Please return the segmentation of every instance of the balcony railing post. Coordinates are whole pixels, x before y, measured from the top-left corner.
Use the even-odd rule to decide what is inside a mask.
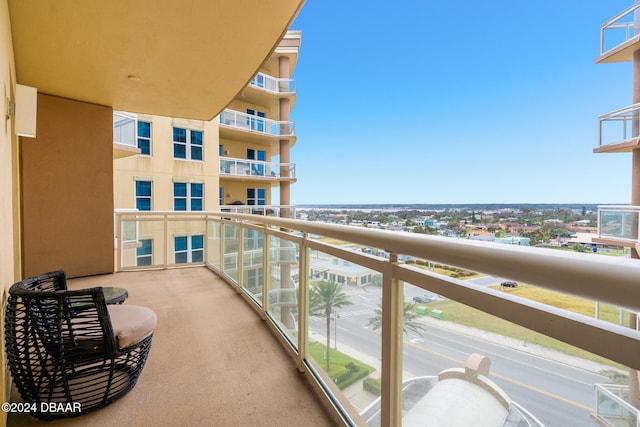
[[[123,262],[122,237],[123,233],[122,226],[123,228],[122,217],[120,213],[116,213],[116,234],[115,238],[117,243],[116,252],[116,261],[117,259],[116,271],[121,271]]]
[[[383,274],[382,311],[382,334],[381,338],[382,352],[381,368],[382,372],[381,419],[381,426],[388,427],[402,425],[402,392],[401,388],[402,376],[403,312],[403,286],[399,280],[394,277],[394,268],[399,259],[396,254],[391,253],[388,263]]]
[[[269,271],[269,267],[270,241],[267,231],[268,226],[265,223],[263,226],[262,248],[263,252],[262,257],[262,316],[264,320],[268,316],[266,315],[269,301],[270,280],[271,276]],[[281,282],[280,287],[282,287],[282,277]]]
[[[168,237],[168,215],[164,213],[163,218],[163,230],[165,245],[164,258],[163,265],[165,270],[168,266],[168,255],[170,246],[169,245],[170,243]]]
[[[298,319],[298,370],[302,372],[305,370],[305,361],[308,356],[308,335],[309,297],[309,273],[308,269],[309,263],[309,256],[308,249],[306,245],[307,239],[307,235],[305,232],[300,246],[298,266],[299,271],[298,278],[298,304],[299,308]]]
[[[237,280],[238,290],[243,290],[243,281],[244,259],[243,251],[244,245],[244,228],[241,221],[237,224],[237,236],[238,240],[237,257]]]

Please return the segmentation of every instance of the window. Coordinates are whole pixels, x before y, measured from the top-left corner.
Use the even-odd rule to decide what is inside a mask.
[[[203,241],[204,243],[203,235],[193,235],[191,236],[180,236],[174,238],[174,244],[175,264],[194,263],[204,262],[204,250]]]
[[[265,188],[247,188],[247,205],[266,205],[266,192]]]
[[[153,239],[141,239],[139,241],[141,245],[140,247],[136,248],[136,266],[151,266],[152,264],[153,243]]]
[[[137,145],[143,155],[151,155],[151,123],[148,122],[138,121],[137,138]]]
[[[248,116],[247,120],[247,124],[251,130],[256,130],[260,132],[264,132],[265,122],[264,117],[265,119],[265,112],[256,111],[252,109],[247,109],[246,111]],[[256,118],[251,116],[258,116]]]
[[[223,206],[224,204],[223,199],[224,201],[224,196],[223,198],[224,193],[224,189],[221,185],[219,188],[219,206]]]
[[[173,130],[173,136],[174,158],[178,159],[201,160],[203,159],[203,133],[200,131],[189,129],[178,128],[174,127]]]
[[[174,183],[174,211],[203,211],[203,184],[197,183]]]
[[[266,159],[266,150],[251,149],[247,149],[247,160],[255,160],[263,163]],[[251,174],[255,176],[264,176],[265,168],[264,164],[256,162],[251,162]]]
[[[152,181],[136,181],[136,208],[141,211],[151,211],[152,186]]]

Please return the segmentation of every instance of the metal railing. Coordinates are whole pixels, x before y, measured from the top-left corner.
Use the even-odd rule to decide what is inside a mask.
[[[117,112],[113,111],[113,138],[114,144],[119,144],[133,147],[137,146],[136,142],[137,136],[137,116],[134,114],[122,112]]]
[[[611,205],[607,206],[598,206],[598,216],[597,225],[599,237],[634,242],[639,242],[639,230],[640,206],[620,206]]]
[[[640,262],[622,258],[489,243],[272,217],[219,212],[196,213],[156,212],[119,213],[116,217],[118,236],[125,232],[127,222],[137,222],[139,238],[154,238],[154,261],[150,268],[165,268],[172,265],[172,236],[201,233],[204,237],[204,263],[247,296],[297,359],[298,369],[308,374],[326,393],[325,397],[351,425],[359,423],[357,411],[347,402],[328,375],[309,354],[310,332],[309,291],[315,278],[309,275],[315,263],[337,258],[368,269],[381,277],[381,325],[379,365],[382,385],[380,425],[387,426],[401,425],[402,418],[403,302],[406,283],[596,354],[634,369],[640,369],[640,332],[621,326],[529,300],[495,289],[476,285],[399,262],[402,255],[514,280],[556,291],[610,304],[636,313],[640,311]],[[271,305],[268,297],[274,289],[296,289],[297,298]],[[133,270],[137,267],[124,261],[135,259],[121,244],[117,249],[118,270]],[[388,260],[354,250],[354,246],[379,248],[390,254]],[[349,245],[338,246],[318,240],[318,236],[339,240]]]
[[[295,179],[295,163],[278,163],[254,160],[220,157],[220,174],[245,177],[272,178],[272,179],[289,178]]]
[[[227,212],[245,214],[249,214],[271,216],[292,218],[296,218],[296,209],[295,205],[222,205],[220,208],[221,212]]]
[[[600,35],[600,54],[602,55],[634,37],[638,35],[640,27],[637,14],[640,4],[636,3],[607,21],[601,26]]]
[[[612,427],[623,426],[627,427],[632,426],[640,427],[640,411],[628,403],[628,386],[609,384],[596,384],[596,414],[599,421]]]
[[[599,146],[622,142],[631,140],[640,136],[640,102],[606,114],[599,116]]]
[[[295,136],[295,123],[291,121],[277,121],[255,115],[240,112],[228,109],[225,109],[220,115],[220,125],[229,127],[244,131],[260,133],[272,136]]]
[[[254,88],[261,89],[274,94],[290,94],[295,93],[295,80],[290,78],[276,78],[259,72],[249,83],[250,86]]]

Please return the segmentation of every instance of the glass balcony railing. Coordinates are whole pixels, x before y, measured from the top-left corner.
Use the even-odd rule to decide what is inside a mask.
[[[638,9],[640,8],[640,4],[636,3],[609,20],[602,24],[600,34],[600,54],[603,55],[635,37],[639,34],[640,26],[640,22],[638,14]]]
[[[222,212],[226,212],[246,214],[262,215],[279,217],[294,218],[296,217],[296,209],[294,205],[223,205],[219,207]]]
[[[599,117],[599,146],[614,144],[636,140],[640,135],[640,103],[638,103],[603,115]]]
[[[244,131],[260,133],[265,135],[281,137],[286,136],[295,136],[295,123],[290,121],[278,121],[232,110],[226,109],[220,113],[220,124],[225,126]]]
[[[437,425],[436,417],[454,414],[458,420],[467,413],[475,426],[488,417],[499,420],[496,425],[599,425],[590,417],[636,419],[634,413],[602,391],[626,378],[629,369],[640,369],[640,333],[636,329],[635,313],[640,312],[640,262],[624,258],[481,242],[272,217],[219,212],[116,212],[116,236],[128,236],[135,227],[140,245],[117,246],[118,271],[205,265],[242,293],[279,335],[301,371],[327,393],[322,396],[349,425],[389,426],[406,425],[417,419],[424,425]],[[519,282],[516,288],[500,288],[499,281],[507,279]],[[388,257],[372,256],[365,248],[384,250]],[[626,400],[624,388],[613,395]],[[445,390],[447,398],[432,404]],[[479,407],[468,407],[475,402],[483,402]]]
[[[603,425],[613,426],[640,427],[640,411],[628,403],[629,398],[628,387],[614,384],[597,384],[596,389],[597,415],[599,420],[604,421]]]
[[[640,206],[598,206],[598,237],[603,238],[627,241],[636,243],[639,242],[639,224]]]
[[[137,116],[133,114],[122,112],[113,112],[113,132],[114,144],[127,145],[125,146],[136,147],[136,130]]]
[[[254,88],[261,89],[274,94],[290,94],[295,93],[295,80],[288,78],[275,78],[259,72],[249,83],[250,86]]]
[[[278,163],[244,159],[220,157],[220,175],[227,175],[244,177],[269,178],[273,179],[288,178],[295,179],[295,164],[291,163]]]

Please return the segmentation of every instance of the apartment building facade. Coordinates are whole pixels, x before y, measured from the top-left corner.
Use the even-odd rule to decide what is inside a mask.
[[[114,204],[116,211],[166,211],[187,212],[228,211],[290,217],[292,213],[289,187],[295,180],[295,165],[290,162],[290,150],[296,140],[294,123],[290,119],[296,96],[295,83],[291,76],[297,60],[301,39],[301,31],[288,31],[255,75],[218,116],[209,121],[196,120],[120,112],[114,112],[114,144],[118,146],[118,156],[114,160]],[[122,259],[116,259],[116,269],[121,265],[144,267],[202,261],[205,243],[204,224],[194,228],[193,223],[173,222],[166,236],[163,224],[151,224],[141,228],[132,223],[119,224],[116,228],[116,244],[123,244]],[[167,245],[169,252],[168,261],[155,256],[157,245]]]

